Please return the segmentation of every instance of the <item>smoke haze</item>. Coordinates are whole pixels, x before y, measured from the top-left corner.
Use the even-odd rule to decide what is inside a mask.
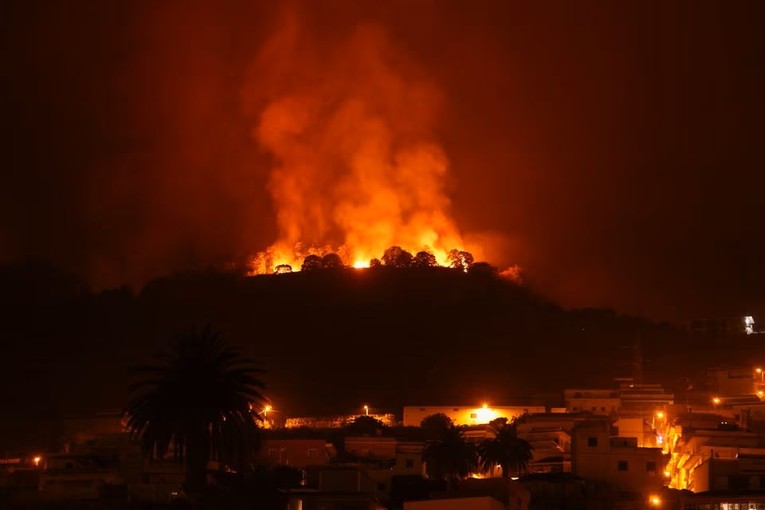
[[[591,2],[536,5],[502,1],[459,2],[396,1],[256,2],[6,2],[2,9],[3,53],[3,169],[0,178],[0,256],[3,260],[44,259],[73,270],[95,286],[140,285],[153,277],[187,268],[244,260],[278,242],[290,250],[295,242],[366,246],[461,244],[500,268],[518,262],[532,286],[569,306],[602,306],[674,320],[765,311],[765,243],[762,232],[765,157],[762,152],[765,78],[765,6],[760,2],[637,3],[626,5]]]
[[[259,55],[245,93],[247,99],[262,97],[266,108],[250,108],[261,115],[253,136],[278,161],[268,183],[276,208],[279,241],[255,261],[257,272],[270,273],[275,265],[288,263],[297,269],[312,247],[341,253],[349,264],[363,264],[382,255],[385,249],[396,244],[413,252],[426,249],[434,252],[440,263],[446,263],[448,250],[464,246],[457,229],[448,214],[449,200],[442,187],[449,162],[443,149],[433,137],[441,100],[440,89],[423,75],[423,71],[390,42],[385,31],[377,24],[360,23],[345,33],[335,34],[328,46],[319,46],[319,35],[307,33],[294,11],[289,11]]]

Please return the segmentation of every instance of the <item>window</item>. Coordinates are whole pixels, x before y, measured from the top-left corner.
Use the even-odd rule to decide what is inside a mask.
[[[646,471],[651,474],[655,474],[656,470],[656,462],[654,461],[650,461],[646,462]]]
[[[405,461],[405,464],[407,468],[412,468],[414,464],[413,460],[409,458],[408,457]]]
[[[377,490],[380,491],[384,491],[386,490],[386,486],[385,482],[378,482],[377,485]]]
[[[454,413],[455,412],[459,411],[459,408],[453,408]]]
[[[268,451],[268,455],[269,457],[273,457],[276,456],[276,449],[269,449]]]
[[[623,460],[619,460],[617,466],[618,471],[628,471],[628,461]]]
[[[606,410],[606,407],[605,406],[601,406],[600,410],[603,412],[607,411]]]
[[[587,446],[590,447],[597,447],[598,445],[598,438],[596,437],[588,437],[587,442]]]
[[[312,457],[317,456],[318,452],[318,450],[314,448],[309,448],[307,451],[307,453],[308,457]]]
[[[477,417],[477,413],[471,413],[470,416],[471,419],[476,419]]]
[[[575,412],[579,410],[580,409],[576,406],[574,406],[572,410]]]

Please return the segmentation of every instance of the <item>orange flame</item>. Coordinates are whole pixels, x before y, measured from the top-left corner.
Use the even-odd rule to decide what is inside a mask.
[[[263,48],[253,71],[258,86],[245,91],[253,112],[259,116],[252,135],[276,162],[268,185],[277,211],[278,241],[252,260],[253,273],[272,273],[278,265],[287,264],[298,271],[305,255],[337,252],[345,264],[355,267],[367,267],[371,258],[379,258],[388,247],[397,245],[412,253],[422,250],[431,251],[440,265],[446,265],[449,249],[465,249],[462,237],[448,212],[450,204],[444,188],[449,161],[434,135],[442,98],[440,90],[376,26],[364,25],[327,47],[314,40],[293,14]]]

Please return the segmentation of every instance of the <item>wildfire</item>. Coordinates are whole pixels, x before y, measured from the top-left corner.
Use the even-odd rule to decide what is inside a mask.
[[[330,45],[320,44],[292,11],[261,52],[252,73],[258,86],[244,91],[256,124],[252,135],[275,161],[268,186],[276,208],[279,240],[252,259],[252,272],[258,274],[299,270],[307,256],[323,257],[336,252],[343,264],[357,268],[369,267],[374,259],[381,259],[388,248],[396,245],[413,255],[423,251],[432,255],[437,265],[453,265],[454,250],[466,254],[464,241],[449,211],[450,202],[444,189],[449,161],[435,134],[442,97],[439,88],[376,26],[364,25]]]

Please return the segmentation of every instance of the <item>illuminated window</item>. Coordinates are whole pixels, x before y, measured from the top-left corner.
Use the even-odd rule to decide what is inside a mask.
[[[587,442],[588,447],[597,447],[598,445],[598,438],[596,437],[588,437]]]
[[[628,471],[628,461],[623,460],[619,460],[621,461],[618,461],[617,466],[618,471]]]

